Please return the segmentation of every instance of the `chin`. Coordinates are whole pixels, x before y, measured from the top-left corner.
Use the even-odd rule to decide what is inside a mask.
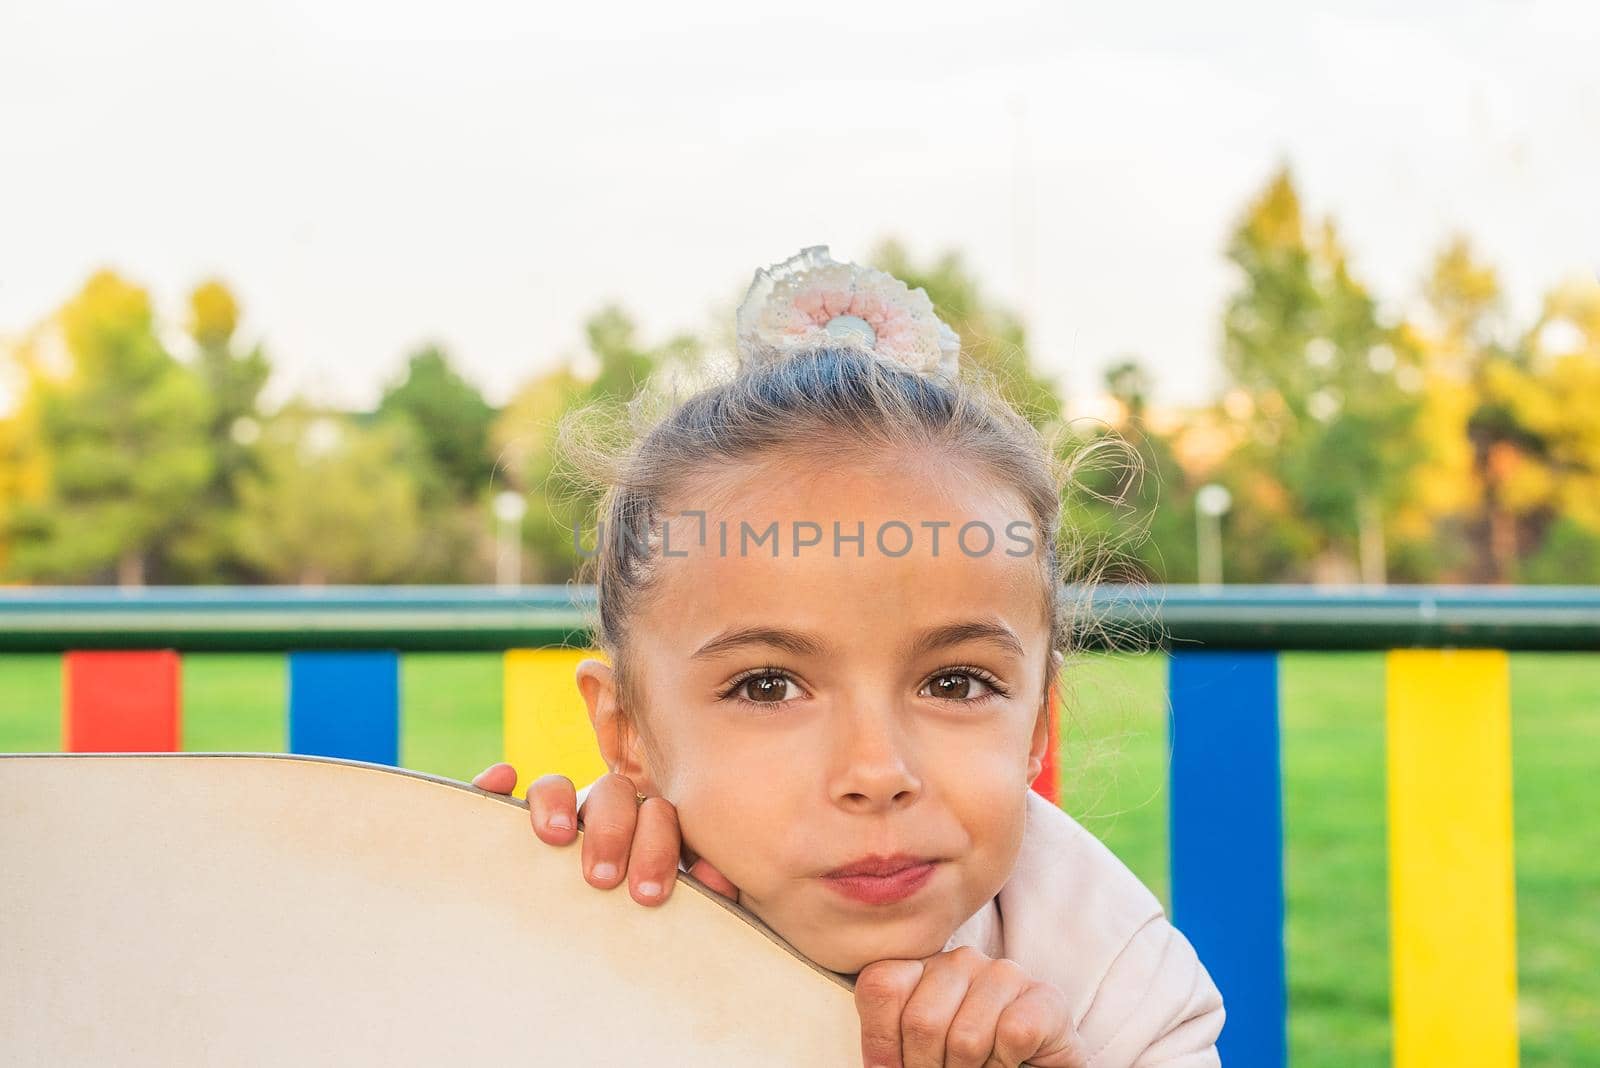
[[[806,939],[790,939],[792,945],[814,962],[832,971],[853,975],[872,962],[888,959],[922,959],[941,952],[953,931],[943,932],[909,929],[904,925],[886,925],[874,927],[864,925],[856,928],[830,931],[826,936]]]

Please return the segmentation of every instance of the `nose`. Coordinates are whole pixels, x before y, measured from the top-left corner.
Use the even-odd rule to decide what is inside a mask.
[[[875,701],[870,707],[857,703],[839,709],[837,731],[837,755],[830,793],[835,803],[850,811],[863,814],[889,811],[909,805],[921,794],[922,786],[901,720],[890,702]]]

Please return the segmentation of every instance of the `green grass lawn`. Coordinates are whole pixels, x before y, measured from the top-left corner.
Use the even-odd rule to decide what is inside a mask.
[[[1281,664],[1291,1061],[1295,1066],[1375,1066],[1390,1063],[1382,658],[1377,654],[1287,654]],[[1528,1067],[1600,1064],[1600,765],[1600,655],[1520,654],[1512,659],[1521,1062]],[[1167,901],[1165,659],[1149,656],[1087,657],[1071,668],[1062,730],[1063,804]],[[402,661],[401,764],[463,781],[500,757],[500,658],[495,654],[406,656]],[[205,654],[184,658],[183,742],[188,751],[283,751],[286,666],[278,656]],[[60,745],[60,661],[54,656],[0,655],[0,751],[55,751]]]

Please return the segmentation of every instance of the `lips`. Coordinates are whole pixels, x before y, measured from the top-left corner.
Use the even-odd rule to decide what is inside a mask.
[[[862,903],[876,905],[891,904],[911,897],[927,883],[937,868],[938,860],[901,854],[896,856],[864,858],[835,870],[822,877],[825,884],[843,896]]]
[[[908,868],[933,862],[933,858],[917,856],[902,853],[889,856],[874,855],[860,859],[826,873],[825,877],[874,876],[881,877],[891,875]]]

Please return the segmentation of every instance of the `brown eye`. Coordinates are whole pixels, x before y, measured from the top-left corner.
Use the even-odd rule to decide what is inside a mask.
[[[931,696],[947,699],[963,700],[973,696],[974,682],[980,687],[987,689],[987,683],[966,672],[948,672],[932,678],[927,685]]]
[[[759,703],[778,703],[785,699],[790,682],[786,677],[779,675],[762,675],[749,678],[740,686],[746,699]]]

